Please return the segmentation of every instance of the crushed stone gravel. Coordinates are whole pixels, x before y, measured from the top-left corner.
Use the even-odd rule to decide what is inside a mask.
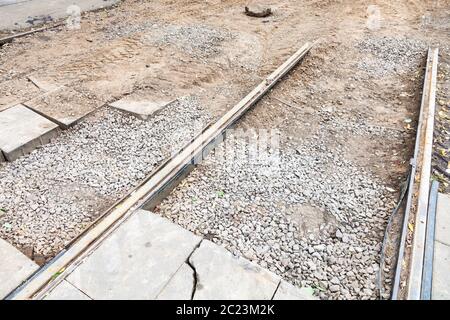
[[[137,33],[141,33],[145,34],[146,42],[153,45],[173,45],[182,51],[187,53],[195,58],[204,59],[220,52],[220,46],[223,41],[233,38],[233,34],[227,30],[214,28],[214,27],[202,24],[188,25],[181,25],[165,24],[158,22],[149,21],[142,24],[125,24],[114,27],[106,33],[105,37],[110,40],[119,37],[129,36]]]
[[[3,213],[0,217],[0,236],[30,255],[48,258],[59,252],[65,244],[77,235],[105,209],[122,196],[126,191],[135,186],[161,162],[174,151],[189,141],[195,133],[194,124],[209,122],[209,117],[194,97],[186,97],[178,100],[150,119],[145,121],[121,113],[112,109],[102,110],[95,116],[64,132],[52,142],[11,163],[5,163],[0,166],[0,207]]]
[[[357,64],[360,69],[364,70],[369,74],[373,76],[388,76],[394,74],[401,74],[410,71],[419,67],[421,58],[425,58],[428,46],[423,41],[404,37],[380,37],[378,38],[371,37],[361,40],[356,46],[361,52],[371,54],[371,57],[364,57],[364,59]]]

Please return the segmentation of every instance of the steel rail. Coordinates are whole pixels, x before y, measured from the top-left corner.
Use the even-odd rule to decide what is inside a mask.
[[[420,299],[420,280],[422,272],[423,260],[424,237],[426,226],[426,211],[428,201],[429,181],[431,170],[431,158],[432,134],[434,119],[434,108],[438,53],[438,48],[433,49],[429,48],[427,57],[419,119],[416,135],[414,154],[410,162],[411,168],[411,173],[409,182],[407,199],[400,241],[391,299],[396,300],[400,298],[401,284],[401,280],[405,270],[405,260],[406,239],[408,235],[409,225],[412,209],[415,205],[416,213],[415,231],[420,230],[417,239],[414,234],[414,240],[417,247],[417,251],[414,255],[415,268],[409,270],[409,276],[413,273],[420,274],[419,279],[415,278],[412,285],[409,277],[408,289],[408,299]],[[419,197],[421,200],[421,210],[420,215],[418,203],[412,203],[416,198],[414,194],[417,190],[415,185],[416,179],[419,184],[419,189],[422,193]],[[420,176],[417,178],[417,172],[420,166]],[[429,156],[424,157],[427,151]]]
[[[114,207],[93,227],[76,241],[62,254],[55,259],[50,265],[8,296],[8,299],[29,299],[40,296],[39,292],[44,292],[65,275],[67,271],[73,269],[95,247],[122,222],[132,215],[134,211],[156,197],[169,185],[181,175],[190,166],[199,162],[209,148],[222,139],[227,128],[231,126],[249,109],[258,101],[281,79],[308,53],[313,44],[306,43],[246,96],[215,123],[203,132],[186,147],[164,164],[133,192]]]
[[[413,243],[411,255],[411,264],[408,285],[408,300],[419,300],[421,296],[422,277],[423,271],[425,244],[427,219],[428,215],[428,207],[430,187],[431,166],[434,126],[435,109],[436,89],[438,54],[438,48],[429,50],[429,55],[431,55],[431,71],[426,79],[426,85],[424,89],[427,90],[426,105],[427,103],[427,113],[425,133],[423,149],[423,158],[421,162],[421,167],[418,200],[414,228]]]

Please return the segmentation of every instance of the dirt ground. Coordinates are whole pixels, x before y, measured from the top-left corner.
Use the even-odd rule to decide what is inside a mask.
[[[450,7],[448,1],[334,1],[330,0],[290,1],[259,1],[258,4],[272,7],[273,15],[266,18],[252,18],[242,14],[247,1],[234,0],[226,1],[146,1],[126,0],[114,8],[87,13],[82,17],[80,29],[72,30],[60,27],[15,40],[0,49],[0,110],[44,96],[56,88],[63,86],[72,89],[58,93],[58,98],[69,102],[74,91],[78,93],[76,103],[80,110],[91,105],[100,106],[128,95],[133,97],[177,97],[195,94],[212,117],[220,116],[307,41],[318,41],[309,55],[276,89],[276,97],[301,109],[295,119],[304,118],[304,123],[290,120],[289,106],[278,101],[262,102],[269,106],[254,116],[248,126],[273,127],[284,122],[283,131],[294,140],[305,140],[324,118],[319,111],[338,116],[342,120],[356,123],[361,130],[388,130],[391,134],[371,139],[349,132],[348,136],[337,135],[326,142],[334,148],[344,148],[346,159],[366,170],[394,190],[393,196],[399,192],[401,183],[405,178],[414,143],[414,133],[417,120],[426,50],[428,45],[439,45],[442,52],[449,52]],[[2,237],[24,250],[14,238],[2,233]],[[66,106],[62,104],[53,104],[57,115]],[[419,54],[409,55],[409,48],[414,48]],[[98,208],[107,207],[107,203],[97,203]],[[4,218],[0,215],[0,228]]]
[[[170,91],[176,96],[208,88],[227,88],[228,101],[234,101],[271,71],[305,41],[318,40],[325,59],[328,50],[354,44],[354,40],[366,35],[389,36],[413,36],[427,41],[433,39],[446,41],[445,32],[449,22],[445,20],[445,2],[397,1],[393,3],[382,1],[375,3],[380,11],[381,26],[380,30],[370,31],[366,26],[369,16],[367,12],[368,2],[339,1],[263,2],[273,7],[274,15],[263,19],[249,18],[242,14],[244,1],[159,1],[155,2],[137,1],[125,1],[116,8],[88,13],[82,18],[80,30],[67,30],[63,27],[17,40],[3,47],[0,58],[1,95],[0,108],[22,101],[26,101],[46,91],[35,87],[27,78],[31,76],[48,84],[67,85],[79,91],[88,92],[97,99],[109,101],[140,88],[157,91]],[[191,50],[189,40],[174,39],[173,43],[179,40],[180,45],[167,45],[167,41],[158,43],[158,39],[167,35],[166,25],[186,27],[185,33],[193,32],[196,25],[207,26],[231,35],[224,35],[223,40],[215,44],[216,48],[194,47],[195,53]],[[210,109],[219,113],[225,111],[229,102],[216,100]],[[352,51],[347,51],[340,59],[347,61],[357,58]],[[342,79],[336,78],[328,90],[337,89]],[[205,99],[224,98],[214,92],[206,95]],[[423,22],[425,14],[431,15],[431,27]]]

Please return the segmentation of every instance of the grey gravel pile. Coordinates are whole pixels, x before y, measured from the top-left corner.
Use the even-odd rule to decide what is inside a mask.
[[[161,45],[165,45],[169,44],[175,46],[193,57],[203,59],[211,56],[220,52],[220,44],[227,39],[232,38],[232,34],[229,32],[221,30],[205,25],[196,24],[191,26],[167,25],[157,25],[152,27],[152,31],[146,37],[149,42]]]
[[[342,113],[336,112],[330,107],[325,107],[317,111],[317,113],[321,118],[321,123],[327,126],[340,131],[340,132],[354,135],[367,136],[374,136],[389,137],[392,139],[401,137],[401,132],[402,131],[372,124],[367,121],[367,117],[361,114],[355,113],[343,115]]]
[[[199,24],[191,25],[182,25],[164,24],[153,21],[149,21],[141,24],[119,24],[106,31],[105,38],[109,40],[115,39],[119,37],[125,37],[139,33],[143,33],[147,42],[153,45],[174,45],[179,49],[187,53],[193,57],[203,59],[214,55],[220,52],[220,43],[233,37],[232,33],[221,29],[217,29],[211,26]]]
[[[148,21],[140,24],[138,23],[120,23],[113,26],[107,29],[104,36],[107,40],[113,40],[119,37],[126,37],[138,33],[143,32],[147,32],[153,28],[158,26],[157,22],[152,21]]]
[[[382,37],[380,38],[367,38],[357,44],[357,47],[361,52],[371,54],[358,63],[359,68],[374,76],[385,76],[393,74],[401,74],[416,68],[420,65],[421,58],[425,57],[427,52],[427,45],[423,41],[407,38],[402,38]]]
[[[206,123],[209,118],[194,98],[188,97],[175,102],[146,122],[113,110],[106,110],[71,129],[63,132],[55,141],[13,162],[0,166],[0,208],[7,212],[0,216],[0,236],[25,251],[34,250],[34,254],[49,257],[59,252],[66,242],[72,239],[90,222],[100,213],[131,188],[135,186],[175,149],[187,143],[195,133],[193,126],[201,122]]]
[[[377,297],[376,274],[379,268],[379,257],[384,229],[394,201],[394,195],[388,191],[385,185],[363,169],[345,159],[343,150],[339,148],[329,148],[325,142],[330,140],[329,124],[324,124],[314,135],[298,145],[291,145],[289,141],[283,143],[279,155],[275,149],[268,155],[272,162],[250,162],[243,158],[217,156],[232,147],[226,143],[234,138],[233,134],[183,182],[158,208],[159,213],[186,228],[224,246],[237,255],[241,255],[273,271],[297,286],[312,286],[322,299],[372,299]],[[238,148],[248,149],[247,139],[236,138]]]

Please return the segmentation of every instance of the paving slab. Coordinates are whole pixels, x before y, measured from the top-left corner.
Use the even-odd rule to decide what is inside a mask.
[[[64,277],[63,281],[49,293],[45,294],[44,299],[154,299],[162,300],[219,299],[252,299],[269,300],[273,298],[279,300],[315,300],[312,288],[297,288],[273,273],[260,267],[244,258],[234,256],[224,248],[199,237],[164,218],[144,210],[137,210],[128,220],[123,223],[99,244],[89,252],[87,257],[80,261],[72,272]]]
[[[49,92],[57,90],[61,87],[63,87],[61,85],[55,82],[50,78],[40,77],[33,75],[29,75],[27,78],[29,82],[31,82],[33,85],[41,90],[42,93]]]
[[[173,102],[175,100],[142,100],[138,101],[134,100],[130,100],[126,98],[114,102],[109,105],[114,108],[123,112],[131,114],[143,120],[147,119],[152,115],[163,109],[166,106]]]
[[[435,240],[439,241],[447,245],[450,245],[450,195],[439,193],[437,201],[436,220],[435,233]],[[450,266],[449,271],[450,273]]]
[[[36,112],[56,123],[63,129],[66,129],[74,125],[101,106],[103,103],[90,94],[82,93],[72,88],[62,86],[57,89],[44,94],[23,103],[25,105]]]
[[[318,300],[318,297],[313,296],[313,289],[307,287],[299,288],[283,280],[281,280],[280,284],[272,300]]]
[[[71,284],[65,280],[63,280],[47,295],[45,296],[43,300],[93,300],[88,297],[88,296]]]
[[[185,262],[163,289],[157,297],[158,300],[191,300],[195,281],[193,269],[187,264]]]
[[[258,266],[243,258],[237,258],[224,248],[217,245],[207,240],[203,240],[200,246],[192,255],[189,260],[191,266],[195,269],[197,277],[197,284],[194,296],[194,300],[208,299],[215,300],[222,299],[226,300],[233,299],[256,299],[267,300],[272,298],[280,282],[280,277]]]
[[[74,5],[78,6],[81,12],[110,6],[118,2],[120,0],[60,0],[46,1],[45,5],[42,5],[42,0],[0,0],[0,6],[2,14],[2,19],[0,19],[0,30],[5,29],[18,29],[38,25],[48,21],[54,20],[68,16],[68,10],[69,6]]]
[[[5,110],[16,105],[20,104],[24,101],[29,100],[41,94],[46,92],[39,88],[30,81],[24,78],[19,78],[17,79],[13,79],[1,82],[0,85],[0,111]]]
[[[201,238],[171,222],[159,216],[144,210],[138,210],[105,240],[100,245],[97,249],[66,278],[69,282],[93,299],[155,299],[165,286],[186,260],[201,240]]]
[[[440,241],[435,241],[434,250],[433,268],[432,285],[432,300],[450,300],[450,246],[439,242]]]
[[[0,299],[4,298],[12,291],[20,285],[40,267],[31,260],[14,247],[5,241],[1,239],[0,240]]]
[[[47,143],[58,134],[58,125],[52,122],[22,105],[18,105],[0,112],[0,149],[3,153],[7,161],[12,161],[23,155],[32,151],[39,146]]]

